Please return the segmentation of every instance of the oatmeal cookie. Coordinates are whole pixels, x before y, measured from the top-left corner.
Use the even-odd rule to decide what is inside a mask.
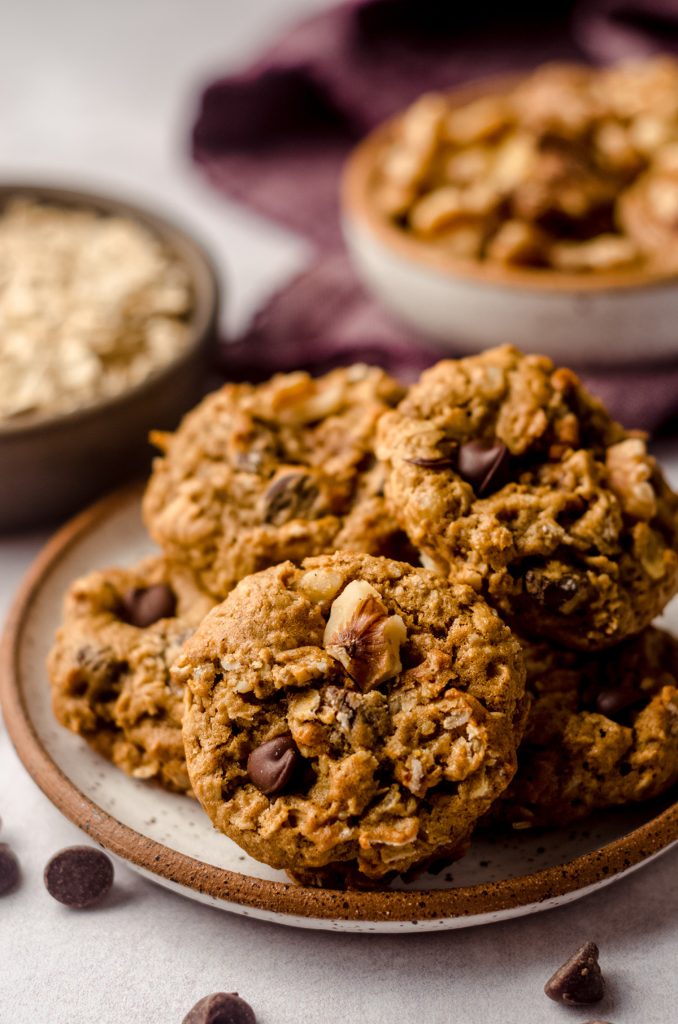
[[[678,588],[678,497],[670,490],[640,435],[626,431],[611,419],[601,403],[589,396],[571,370],[557,368],[544,356],[525,356],[509,346],[464,359],[443,361],[424,373],[397,410],[385,414],[379,425],[377,452],[387,465],[386,494],[394,514],[433,567],[475,587],[522,633],[548,638],[567,647],[593,650],[609,646],[647,626]]]
[[[261,385],[229,384],[209,396],[185,418],[177,433],[153,435],[164,456],[156,460],[144,503],[145,519],[151,534],[173,561],[189,565],[209,591],[221,600],[242,577],[288,559],[297,563],[307,556],[345,549],[394,556],[393,546],[401,539],[396,522],[387,511],[383,495],[383,472],[372,452],[375,424],[382,413],[401,399],[404,390],[379,368],[357,365],[314,379],[302,372],[280,375]]]
[[[170,678],[169,667],[180,647],[213,604],[184,573],[158,557],[151,557],[133,569],[113,569],[94,572],[74,583],[66,596],[62,623],[47,661],[55,715],[61,724],[84,737],[93,748],[124,771],[138,779],[155,779],[168,789],[183,792],[190,790],[181,737],[182,692]]]
[[[547,644],[524,644],[528,688],[533,700],[519,757],[519,770],[507,792],[492,809],[491,817],[520,826],[564,824],[583,817],[595,810],[657,797],[678,781],[678,641],[664,631],[651,627],[610,651],[589,655],[557,649]]]
[[[475,822],[514,776],[516,739],[524,710],[524,668],[520,646],[503,622],[472,589],[447,582],[427,570],[379,557],[341,552],[305,560],[301,569],[288,562],[248,577],[205,619],[172,668],[178,687],[186,686],[185,749],[193,790],[215,825],[256,858],[305,878],[317,871],[382,879],[406,870],[435,853],[465,846]]]

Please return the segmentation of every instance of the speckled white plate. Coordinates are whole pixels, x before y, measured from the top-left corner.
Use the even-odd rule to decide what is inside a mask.
[[[284,875],[247,857],[232,841],[214,831],[197,802],[128,778],[96,754],[80,739],[59,726],[52,715],[44,662],[59,620],[63,595],[73,578],[101,566],[133,563],[152,550],[140,520],[138,489],[111,496],[74,520],[60,531],[33,564],[10,617],[2,646],[1,694],[6,723],[24,765],[54,804],[97,842],[153,880],[187,896],[229,911],[295,926],[352,931],[407,932],[468,927],[535,912],[576,900],[645,864],[678,841],[678,804],[671,800],[600,816],[594,822],[556,832],[521,832],[502,840],[477,839],[467,857],[436,876],[424,875],[418,882],[379,892],[338,892],[291,885]],[[672,605],[667,622],[678,628],[678,605]]]

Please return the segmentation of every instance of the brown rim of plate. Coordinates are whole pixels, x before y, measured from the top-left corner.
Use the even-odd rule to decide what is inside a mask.
[[[350,154],[343,169],[341,184],[341,207],[346,221],[368,229],[372,235],[389,249],[410,261],[448,276],[484,284],[544,292],[600,292],[663,286],[677,286],[678,272],[656,269],[640,269],[576,274],[547,269],[506,266],[488,261],[457,259],[398,228],[377,211],[371,196],[376,157],[393,133],[402,116],[402,112],[384,122],[367,135]],[[512,88],[528,75],[515,73],[482,78],[445,93],[454,107],[476,99]]]
[[[82,537],[96,530],[113,512],[139,497],[139,485],[133,485],[106,497],[72,519],[57,532],[33,562],[10,611],[0,647],[0,698],[7,729],[19,756],[30,775],[54,805],[89,836],[116,855],[157,876],[210,897],[261,910],[311,919],[410,922],[451,919],[504,911],[540,903],[612,879],[678,841],[678,802],[630,833],[594,851],[566,863],[526,875],[490,883],[444,890],[396,891],[344,891],[320,889],[258,879],[208,865],[143,836],[99,808],[66,777],[42,746],[23,699],[18,663],[21,633],[45,576]]]
[[[173,254],[187,269],[193,291],[194,304],[188,316],[189,339],[184,349],[173,359],[133,386],[116,395],[64,413],[42,415],[38,413],[0,423],[0,440],[4,437],[55,431],[82,422],[85,430],[88,419],[124,406],[155,388],[159,380],[190,362],[196,351],[209,345],[216,331],[219,306],[219,286],[214,262],[204,247],[192,238],[190,234],[162,216],[125,200],[103,194],[39,184],[24,184],[0,181],[0,212],[11,199],[24,197],[51,206],[90,210],[106,216],[116,215],[141,224]]]

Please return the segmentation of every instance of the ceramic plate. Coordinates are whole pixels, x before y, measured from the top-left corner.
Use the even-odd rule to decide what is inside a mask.
[[[647,863],[678,840],[678,805],[671,799],[618,813],[608,813],[582,826],[547,832],[521,832],[500,840],[477,839],[467,857],[436,876],[424,875],[418,882],[378,892],[337,892],[290,885],[284,875],[247,857],[232,841],[214,831],[196,802],[126,777],[53,720],[44,663],[59,618],[63,594],[74,577],[110,564],[131,564],[152,550],[140,519],[138,490],[127,490],[102,501],[59,531],[34,564],[10,615],[2,650],[2,701],[7,726],[24,765],[52,802],[90,837],[153,880],[187,896],[225,910],[294,926],[362,932],[408,932],[468,927],[532,913],[576,900]],[[678,604],[666,618],[678,628]]]

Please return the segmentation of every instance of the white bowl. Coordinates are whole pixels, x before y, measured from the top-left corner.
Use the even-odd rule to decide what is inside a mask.
[[[453,258],[400,229],[380,214],[371,198],[378,155],[394,130],[396,118],[375,129],[353,152],[344,171],[342,191],[342,218],[345,240],[357,274],[386,309],[419,334],[458,351],[474,352],[501,343],[513,343],[525,351],[537,351],[571,363],[617,364],[665,360],[678,354],[678,277],[649,269],[621,270],[587,274],[564,273],[550,269],[514,267]],[[459,104],[517,82],[515,78],[489,79],[450,94]]]

